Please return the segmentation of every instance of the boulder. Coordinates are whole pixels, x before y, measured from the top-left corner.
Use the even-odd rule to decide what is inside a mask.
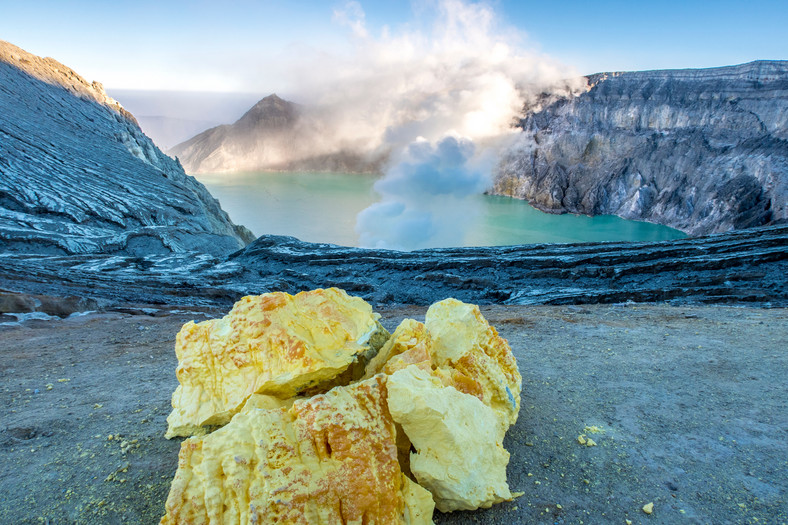
[[[367,365],[365,377],[371,377],[377,373],[392,374],[398,370],[414,365],[433,374],[440,379],[445,386],[451,386],[461,392],[476,396],[494,411],[501,427],[504,431],[516,422],[519,411],[522,379],[515,359],[508,344],[484,318],[477,306],[452,299],[447,299],[434,304],[428,309],[424,325],[412,319],[404,319],[377,355]]]
[[[508,343],[484,318],[477,305],[468,304],[455,299],[447,299],[431,305],[425,316],[425,325],[432,341],[430,352],[434,366],[440,370],[450,370],[455,380],[474,380],[481,388],[481,400],[494,410],[503,429],[507,429],[516,422],[519,413],[522,378]]]
[[[162,524],[189,523],[293,523],[301,524],[374,523],[424,524],[432,522],[433,502],[428,492],[402,475],[397,459],[395,428],[386,404],[386,377],[381,375],[352,385],[336,387],[327,393],[293,401],[290,407],[276,407],[280,400],[255,395],[228,425],[204,437],[192,437],[183,442],[179,458],[179,466],[168,497]]]
[[[398,443],[401,467],[432,493],[438,509],[444,512],[475,509],[513,498],[505,479],[509,455],[502,445],[505,432],[518,417],[522,380],[509,345],[484,318],[477,306],[452,299],[446,299],[431,306],[427,313],[425,324],[406,318],[367,366],[365,377],[372,377],[380,373],[389,375],[389,408],[394,420],[403,430]]]
[[[472,510],[513,498],[506,480],[506,469],[510,454],[501,446],[505,432],[499,424],[495,412],[476,397],[443,385],[440,379],[415,365],[396,372],[388,378],[388,407],[394,421],[400,424],[416,450],[410,454],[410,469],[419,484],[431,492],[439,511]]]
[[[348,296],[343,290],[332,288],[299,293],[294,296],[280,292],[242,298],[224,318],[197,323],[186,323],[177,336],[175,348],[179,363],[176,373],[179,384],[172,397],[173,410],[168,419],[167,438],[204,433],[204,426],[225,425],[252,394],[266,394],[286,399],[306,390],[314,392],[324,391],[337,384],[360,378],[367,360],[374,355],[389,335],[378,321],[379,315],[372,312],[371,306],[360,298]]]
[[[429,308],[425,323],[406,318],[389,338],[368,304],[335,288],[291,295],[279,293],[241,299],[224,319],[185,325],[177,339],[179,386],[174,395],[167,436],[204,433],[213,425],[226,425],[208,435],[188,438],[182,445],[178,470],[173,482],[162,523],[242,522],[247,523],[430,523],[434,507],[444,512],[482,508],[513,498],[505,478],[509,455],[502,445],[505,432],[517,419],[522,381],[509,345],[485,320],[478,307],[449,298]]]

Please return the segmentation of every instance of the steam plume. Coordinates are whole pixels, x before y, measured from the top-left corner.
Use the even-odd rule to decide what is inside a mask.
[[[352,46],[344,56],[319,55],[295,72],[303,81],[300,96],[317,102],[320,118],[332,132],[315,139],[315,150],[390,151],[393,162],[376,188],[384,199],[358,215],[357,226],[362,245],[408,249],[419,247],[462,244],[461,217],[470,217],[467,196],[485,191],[496,151],[512,132],[511,124],[529,98],[561,80],[578,76],[548,57],[520,46],[525,37],[500,22],[489,5],[458,0],[439,0],[423,9],[417,28],[394,32],[386,27],[375,37],[366,25],[364,12],[360,4],[352,0],[335,13],[335,20],[350,29]],[[320,78],[319,87],[308,81]]]

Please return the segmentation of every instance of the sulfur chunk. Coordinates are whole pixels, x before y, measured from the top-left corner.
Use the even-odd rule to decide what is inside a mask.
[[[417,525],[431,523],[433,504],[429,493],[402,475],[397,459],[394,424],[386,404],[386,378],[382,375],[353,385],[336,387],[327,393],[294,401],[290,407],[268,408],[270,400],[253,398],[226,426],[202,438],[194,437],[183,441],[179,458],[179,466],[168,497],[162,524],[191,523],[237,523],[332,524],[393,523]]]
[[[476,397],[443,385],[439,378],[420,368],[413,365],[393,373],[388,379],[388,407],[394,421],[399,423],[417,451],[410,454],[410,469],[419,484],[431,492],[439,511],[470,510],[513,499],[506,480],[506,469],[510,454],[501,446],[505,431],[499,424],[495,412]]]
[[[434,368],[451,369],[456,375],[471,379],[481,387],[481,400],[494,410],[501,425],[504,430],[516,422],[519,411],[522,379],[515,359],[506,340],[499,336],[495,328],[490,326],[481,313],[478,306],[464,303],[455,299],[447,299],[431,305],[426,314],[425,327],[431,338],[430,352]]]
[[[388,375],[402,368],[415,364],[427,370],[432,369],[430,352],[431,340],[424,324],[411,319],[404,319],[396,329],[377,354],[367,365],[364,378],[368,378],[382,372]]]
[[[365,377],[371,377],[377,373],[390,374],[414,364],[438,377],[443,384],[477,397],[494,410],[503,430],[515,423],[519,412],[522,379],[515,360],[507,341],[499,336],[496,330],[487,323],[477,306],[452,299],[447,299],[430,306],[424,324],[411,319],[403,320],[377,355],[367,364]]]
[[[286,399],[308,389],[319,391],[360,377],[367,360],[374,355],[389,335],[378,321],[379,315],[372,312],[371,306],[361,299],[349,296],[342,290],[332,288],[290,295],[280,292],[242,298],[225,317],[196,324],[191,322],[183,326],[176,339],[176,353],[179,363],[176,373],[179,384],[172,397],[173,410],[168,419],[167,438],[203,433],[203,426],[226,424],[252,394],[264,394]]]

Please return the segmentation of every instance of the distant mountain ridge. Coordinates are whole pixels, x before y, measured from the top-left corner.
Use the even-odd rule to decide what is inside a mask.
[[[209,129],[170,149],[168,153],[177,157],[188,173],[205,173],[268,170],[350,172],[379,172],[387,157],[386,153],[355,150],[351,147],[339,148],[324,145],[329,141],[320,140],[325,136],[332,134],[334,130],[327,128],[324,122],[312,117],[309,108],[290,102],[272,94],[260,100],[233,124],[219,126]]]
[[[227,254],[244,246],[254,238],[245,228],[233,224],[217,202],[199,182],[186,175],[178,162],[163,154],[142,132],[133,116],[107,95],[97,82],[89,83],[69,68],[50,58],[41,58],[0,40],[0,250],[5,253],[71,254],[102,253],[137,255],[180,253],[195,251],[212,254]]]
[[[575,96],[544,95],[534,106],[526,109],[518,125],[523,129],[519,143],[504,155],[491,193],[526,199],[537,208],[553,213],[608,214],[664,224],[697,235],[788,221],[788,61],[758,61],[722,68],[603,73],[587,76],[587,91]]]

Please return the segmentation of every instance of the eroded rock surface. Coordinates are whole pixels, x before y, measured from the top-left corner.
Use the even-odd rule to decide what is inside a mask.
[[[407,252],[362,249],[303,242],[291,237],[263,236],[226,261],[208,256],[181,255],[135,257],[107,255],[89,255],[64,257],[5,254],[0,255],[0,288],[31,294],[70,295],[94,298],[106,303],[138,302],[229,307],[242,296],[280,290],[292,293],[322,287],[340,287],[376,305],[405,304],[428,305],[449,296],[479,304],[573,304],[668,301],[674,304],[722,304],[760,306],[788,306],[788,226],[772,226],[673,241],[628,243],[618,242],[473,248],[432,249]]]
[[[254,238],[247,229],[233,224],[204,186],[185,173],[177,161],[163,154],[141,130],[133,117],[106,94],[98,82],[90,83],[68,67],[50,58],[41,58],[0,40],[0,252],[10,253],[59,255],[97,253],[135,256],[164,255],[194,251],[216,255],[225,255],[242,247]]]
[[[191,321],[183,327],[176,339],[176,351],[179,361],[177,376],[180,384],[173,395],[173,410],[168,419],[167,437],[186,436],[201,432],[202,426],[226,424],[252,394],[265,394],[287,399],[308,388],[329,389],[338,377],[347,382],[362,375],[366,357],[374,354],[388,336],[369,304],[338,289],[318,290],[292,295],[283,292],[243,297],[226,317],[196,324]],[[350,367],[359,361],[357,371]]]

